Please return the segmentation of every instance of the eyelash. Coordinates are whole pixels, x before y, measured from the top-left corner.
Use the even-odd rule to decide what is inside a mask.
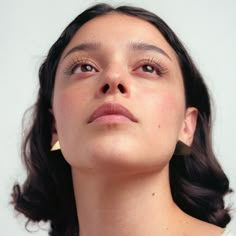
[[[70,61],[65,67],[64,73],[67,75],[72,75],[74,70],[80,65],[82,65],[86,64],[91,65],[97,72],[97,65],[89,59],[87,58],[72,58]]]
[[[155,71],[156,71],[157,75],[161,76],[165,75],[168,71],[166,66],[164,65],[163,64],[160,59],[152,58],[145,58],[147,59],[143,59],[138,62],[138,66],[135,67],[135,71],[136,70],[146,65],[148,66],[148,65],[152,66]],[[64,73],[67,75],[72,75],[74,70],[80,65],[82,65],[86,64],[90,65],[97,71],[98,71],[97,69],[98,67],[94,62],[87,58],[72,58],[69,62],[65,67]],[[150,74],[152,74],[151,72]]]
[[[140,61],[138,66],[137,69],[143,66],[147,65],[147,66],[149,65],[153,67],[153,68],[159,76],[163,76],[164,75],[168,72],[167,68],[162,62],[160,59],[152,58],[145,58],[147,59],[143,59]]]

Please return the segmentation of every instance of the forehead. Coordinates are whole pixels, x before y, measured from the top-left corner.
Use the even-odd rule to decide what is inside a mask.
[[[140,18],[119,13],[113,12],[102,16],[99,16],[89,21],[82,26],[76,33],[70,42],[67,46],[64,52],[80,43],[89,42],[96,42],[106,47],[119,48],[125,47],[128,43],[133,42],[143,42],[155,45],[160,47],[166,51],[174,60],[175,56],[174,50],[170,46],[163,36],[155,26],[148,22]]]

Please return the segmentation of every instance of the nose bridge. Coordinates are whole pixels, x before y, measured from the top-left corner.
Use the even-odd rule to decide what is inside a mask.
[[[107,57],[106,58],[107,63],[104,69],[104,74],[103,72],[104,78],[103,76],[104,80],[110,81],[110,83],[114,84],[120,81],[123,81],[126,76],[127,76],[128,68],[126,51],[126,47],[124,45],[120,46],[121,45],[118,46],[116,40],[115,42],[111,41],[106,47],[106,53]]]

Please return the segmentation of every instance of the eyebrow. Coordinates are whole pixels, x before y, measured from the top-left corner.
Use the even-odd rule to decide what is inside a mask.
[[[171,57],[162,49],[154,45],[145,43],[143,42],[131,42],[130,45],[133,50],[138,51],[154,51],[160,53],[165,56],[172,61]]]
[[[170,60],[172,61],[171,57],[162,49],[154,45],[145,43],[143,42],[131,42],[129,45],[130,48],[135,51],[152,51],[160,53],[165,56]],[[71,49],[67,52],[63,58],[64,59],[69,55],[72,53],[79,51],[95,51],[100,49],[101,48],[101,44],[96,42],[89,42],[87,43],[83,43],[76,46]]]
[[[100,47],[101,49],[101,44],[99,43],[94,42],[91,42],[87,43],[83,43],[76,46],[71,49],[67,52],[63,58],[64,59],[70,54],[77,51],[94,51],[99,49]]]

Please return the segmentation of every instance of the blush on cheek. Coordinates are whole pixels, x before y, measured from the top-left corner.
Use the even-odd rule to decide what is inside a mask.
[[[75,116],[75,114],[74,113],[79,110],[79,109],[84,102],[89,99],[88,92],[86,89],[81,89],[76,86],[74,87],[64,88],[63,91],[58,92],[55,97],[55,108],[60,116],[70,118],[70,116]]]
[[[56,118],[59,120],[64,120],[71,112],[72,109],[73,111],[73,100],[71,95],[67,93],[61,93],[60,95],[55,102]]]
[[[173,94],[166,94],[166,95],[161,97],[160,102],[159,104],[162,112],[164,113],[168,112],[170,116],[171,115],[175,115],[175,116],[179,114],[183,115],[184,113],[184,104],[183,99],[178,96],[176,96]]]
[[[167,126],[171,127],[176,128],[178,129],[181,125],[184,118],[184,109],[185,111],[184,103],[182,100],[178,99],[177,98],[174,94],[163,94],[158,98],[160,99],[156,99],[153,101],[154,105],[153,109],[157,110],[156,111],[153,115],[155,114],[155,116],[157,119],[157,126],[158,128],[162,128]]]

